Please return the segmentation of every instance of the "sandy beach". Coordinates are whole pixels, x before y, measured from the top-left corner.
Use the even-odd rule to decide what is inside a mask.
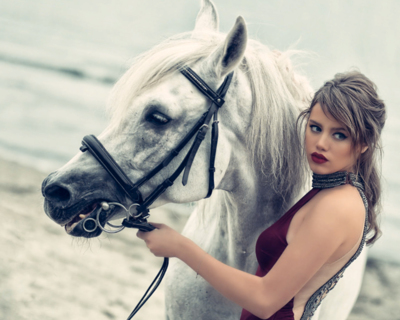
[[[63,229],[50,220],[45,214],[42,207],[41,182],[46,175],[33,169],[0,159],[0,214],[2,222],[0,241],[1,256],[0,263],[0,319],[14,320],[97,319],[95,320],[125,319],[154,277],[162,263],[162,259],[153,257],[136,237],[136,232],[129,230],[113,235],[104,235],[91,241],[69,237]],[[348,320],[400,320],[400,266],[369,258],[360,296]],[[134,319],[164,319],[164,293],[162,285]],[[152,210],[153,220],[163,222],[181,231],[186,219],[176,206],[167,206],[167,208]]]

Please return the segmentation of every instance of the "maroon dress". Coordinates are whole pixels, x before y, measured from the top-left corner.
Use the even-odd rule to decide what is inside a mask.
[[[364,227],[358,243],[345,255],[341,258],[350,258],[347,262],[340,259],[336,263],[334,267],[340,268],[336,271],[331,269],[330,272],[335,272],[327,281],[317,286],[315,291],[309,297],[306,303],[300,320],[310,320],[320,304],[329,291],[333,289],[343,274],[346,269],[360,254],[363,248],[368,230],[368,202],[363,191],[364,189],[363,183],[361,178],[350,172],[338,172],[326,175],[313,174],[313,188],[276,222],[270,227],[260,234],[256,244],[256,255],[259,265],[256,275],[260,277],[264,276],[270,271],[282,254],[288,245],[286,239],[288,230],[293,217],[299,209],[311,199],[322,189],[331,188],[346,184],[350,184],[357,188],[364,204],[366,212],[365,217]],[[267,320],[294,320],[293,305],[294,307],[294,297],[289,302]],[[260,319],[243,308],[240,320],[253,320]],[[325,281],[326,275],[323,280]]]
[[[256,244],[256,255],[259,265],[256,274],[257,276],[262,277],[266,275],[272,268],[280,257],[287,246],[286,236],[292,219],[296,212],[322,189],[312,189],[287,212],[276,222],[260,234]],[[293,305],[294,297],[289,302],[267,320],[294,320]],[[243,308],[240,320],[256,320],[260,319]]]

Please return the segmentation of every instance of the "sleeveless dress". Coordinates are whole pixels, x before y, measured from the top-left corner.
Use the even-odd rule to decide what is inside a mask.
[[[256,272],[257,276],[262,277],[266,275],[272,268],[288,245],[286,238],[290,223],[296,212],[311,199],[322,189],[343,185],[349,183],[357,188],[363,201],[367,213],[368,204],[365,196],[363,192],[363,184],[357,181],[357,177],[352,173],[342,172],[338,172],[328,175],[323,175],[313,174],[313,188],[276,222],[260,234],[256,244],[256,254],[259,266]],[[335,285],[342,276],[345,270],[360,254],[364,245],[368,226],[367,214],[366,217],[363,230],[357,243],[352,249],[339,259],[332,263],[324,265],[296,295],[284,306],[267,320],[307,320],[311,319],[322,300]],[[256,320],[260,319],[243,308],[240,320]]]

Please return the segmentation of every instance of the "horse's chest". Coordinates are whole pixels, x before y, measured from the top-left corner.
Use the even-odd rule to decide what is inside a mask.
[[[175,260],[171,265],[167,274],[165,294],[166,300],[166,309],[167,319],[174,320],[201,319],[238,319],[240,316],[241,308],[224,297],[210,286],[206,281],[185,265],[181,261]]]

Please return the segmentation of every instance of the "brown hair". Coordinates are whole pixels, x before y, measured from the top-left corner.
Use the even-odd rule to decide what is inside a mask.
[[[380,137],[386,118],[385,106],[382,100],[378,97],[376,85],[364,75],[357,71],[351,71],[346,73],[339,73],[335,75],[334,79],[328,81],[316,92],[309,108],[301,112],[298,119],[298,124],[304,120],[309,118],[312,108],[319,102],[325,114],[330,114],[335,120],[343,124],[347,129],[350,134],[355,153],[359,152],[361,147],[368,146],[368,149],[358,157],[354,172],[358,174],[364,184],[366,197],[368,202],[368,231],[370,234],[366,244],[372,244],[378,239],[381,233],[377,219],[380,209],[381,188],[380,177],[380,162],[382,154],[381,140]]]

